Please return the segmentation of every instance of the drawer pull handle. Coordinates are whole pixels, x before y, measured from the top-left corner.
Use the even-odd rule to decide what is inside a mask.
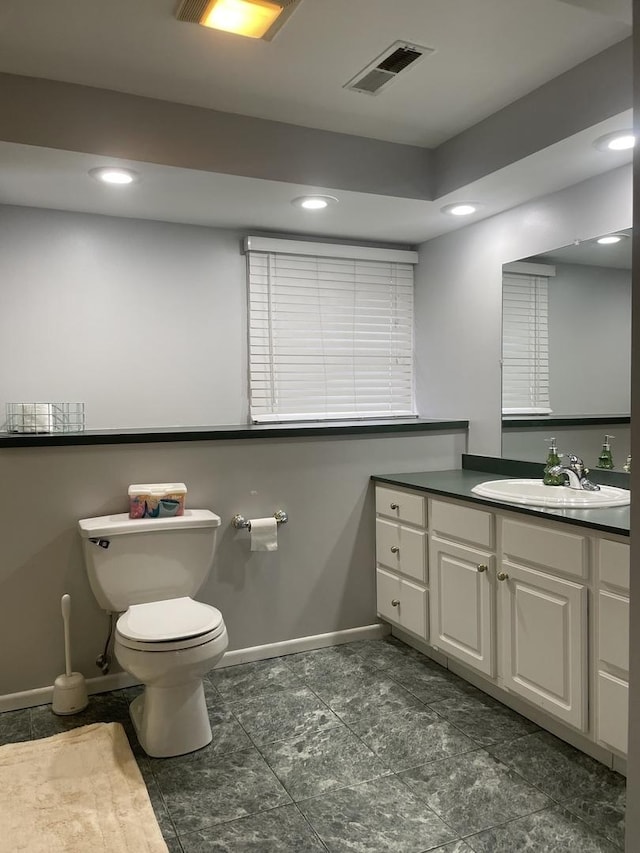
[[[498,571],[497,576],[498,581],[505,581],[509,579],[509,575],[505,572],[499,572]]]
[[[398,599],[392,599],[391,604],[393,605],[391,606],[398,607],[400,604],[400,600]]]
[[[391,503],[389,507],[393,510],[398,510],[399,508],[399,504],[395,503]]]
[[[485,564],[479,564],[477,567],[477,571],[480,573],[484,573],[488,570],[488,566]]]
[[[399,547],[394,545],[395,546],[391,546],[390,551],[391,549],[391,553],[395,554],[399,553]]]

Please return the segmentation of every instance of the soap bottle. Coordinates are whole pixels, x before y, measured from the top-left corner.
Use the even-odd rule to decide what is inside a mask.
[[[605,439],[600,453],[596,467],[603,469],[614,469],[614,464],[611,450],[610,441],[615,436],[605,435]]]
[[[627,457],[626,462],[623,466],[623,470],[627,473],[631,473],[631,464],[632,458],[630,453]]]
[[[556,444],[556,439],[553,437],[547,440],[550,444],[543,474],[543,482],[545,485],[558,486],[563,485],[565,478],[563,474],[550,474],[550,469],[561,464],[560,460],[561,456],[558,452]]]

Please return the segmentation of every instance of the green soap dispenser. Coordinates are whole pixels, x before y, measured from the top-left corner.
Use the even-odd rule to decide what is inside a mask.
[[[561,456],[558,452],[556,444],[556,439],[553,437],[547,440],[550,444],[543,474],[543,484],[553,486],[560,486],[564,484],[565,478],[563,474],[553,474],[549,473],[549,469],[561,464]]]
[[[610,440],[615,437],[613,436],[605,434],[605,440],[598,458],[597,467],[603,469],[613,469],[614,465],[610,443]]]

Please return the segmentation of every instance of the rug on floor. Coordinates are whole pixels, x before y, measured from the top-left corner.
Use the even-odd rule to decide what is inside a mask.
[[[119,723],[97,723],[38,740],[0,746],[0,852],[5,853],[103,853],[168,853],[151,805],[146,787],[132,753],[123,728]]]

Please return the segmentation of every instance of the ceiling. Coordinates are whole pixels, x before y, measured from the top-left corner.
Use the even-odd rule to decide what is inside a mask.
[[[398,144],[433,148],[492,119],[501,110],[630,35],[630,0],[346,0],[304,0],[272,42],[251,40],[176,21],[174,0],[55,0],[4,0],[0,7],[0,72],[56,80]],[[0,127],[0,202],[210,225],[409,243],[416,243],[468,223],[443,216],[439,208],[462,197],[483,203],[476,220],[632,161],[630,153],[604,154],[592,146],[593,139],[609,131],[631,126],[631,112],[626,110],[493,171],[447,195],[431,201],[354,192],[333,186],[270,180],[116,158],[3,140]],[[343,86],[351,77],[399,38],[435,49],[375,97],[344,90]],[[142,179],[126,191],[103,187],[86,176],[89,168],[117,161],[134,166]],[[316,216],[290,206],[290,199],[313,190],[337,195],[341,203]],[[523,135],[533,131],[521,121]]]

